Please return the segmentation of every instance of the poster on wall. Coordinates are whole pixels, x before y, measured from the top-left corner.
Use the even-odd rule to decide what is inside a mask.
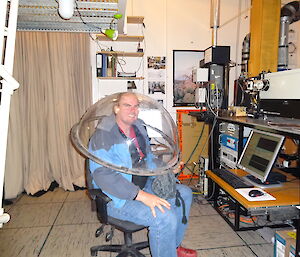
[[[148,59],[148,94],[150,95],[154,94],[158,94],[160,95],[165,94],[166,78],[166,57],[148,56],[147,61]]]
[[[199,63],[204,57],[204,51],[198,50],[173,50],[173,107],[180,106],[193,106],[195,101],[195,94],[196,84],[192,82],[192,70],[199,67]]]

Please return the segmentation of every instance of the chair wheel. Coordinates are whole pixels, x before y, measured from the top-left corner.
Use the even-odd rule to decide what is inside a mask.
[[[113,231],[109,231],[111,232],[106,233],[106,242],[113,240],[112,239],[114,234]]]
[[[97,256],[97,251],[92,251],[91,249],[91,256]]]
[[[101,227],[97,229],[95,233],[95,237],[99,237],[103,232],[103,227]]]

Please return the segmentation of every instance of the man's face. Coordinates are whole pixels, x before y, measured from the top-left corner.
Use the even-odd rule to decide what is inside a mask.
[[[129,94],[121,97],[116,113],[116,119],[118,123],[122,123],[119,125],[130,125],[135,121],[137,120],[139,112],[139,103],[137,97],[133,94]]]

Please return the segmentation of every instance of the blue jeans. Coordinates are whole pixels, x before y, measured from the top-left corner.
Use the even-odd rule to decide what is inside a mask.
[[[129,200],[120,208],[115,208],[112,202],[108,204],[108,215],[119,219],[133,222],[137,224],[147,226],[149,229],[149,239],[151,255],[153,257],[177,257],[176,249],[182,242],[187,225],[182,223],[183,212],[182,211],[182,203],[179,208],[175,204],[175,199],[167,199],[171,205],[171,210],[164,208],[166,212],[162,213],[156,206],[156,217],[153,216],[149,207],[139,201],[133,200]],[[185,214],[188,219],[192,200],[192,190],[185,185],[177,184],[176,186],[184,200],[186,208]],[[143,190],[150,193],[153,193],[151,189],[152,178],[149,178],[145,187]]]

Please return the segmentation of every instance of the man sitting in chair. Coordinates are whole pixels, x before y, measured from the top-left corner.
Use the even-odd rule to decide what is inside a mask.
[[[119,172],[103,166],[90,160],[90,168],[95,185],[102,189],[112,200],[108,205],[108,215],[115,218],[132,222],[149,227],[149,239],[150,249],[152,257],[165,257],[188,256],[197,256],[194,250],[187,249],[180,246],[187,226],[187,222],[182,222],[183,217],[182,204],[178,207],[175,203],[175,197],[167,200],[157,196],[153,193],[152,188],[153,177],[131,175]],[[130,168],[137,168],[150,167],[154,165],[148,136],[142,121],[138,119],[139,109],[139,102],[137,96],[133,93],[121,93],[118,98],[114,107],[114,115],[106,117],[98,124],[95,132],[91,137],[89,147],[93,154],[110,163]],[[176,184],[176,190],[178,190],[185,203],[185,215],[188,217],[192,201],[192,192],[190,188],[180,184]],[[179,172],[179,168],[174,170],[175,173]]]

